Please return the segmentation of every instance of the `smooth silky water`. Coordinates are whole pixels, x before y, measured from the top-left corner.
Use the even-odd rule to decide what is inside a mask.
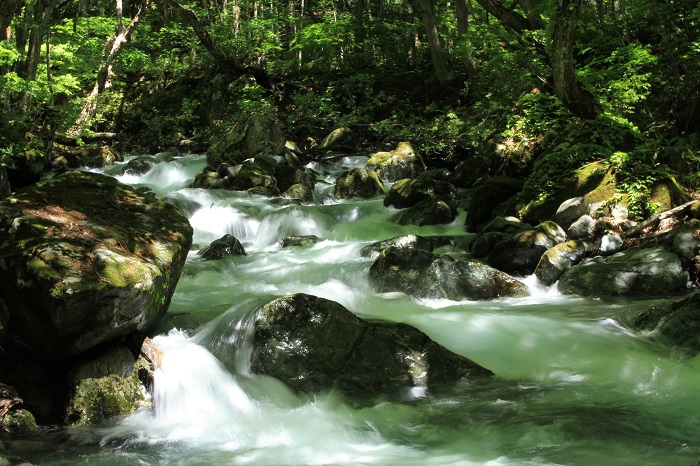
[[[153,408],[99,427],[68,429],[6,441],[9,451],[37,464],[144,465],[156,464],[351,465],[688,465],[700,460],[700,370],[697,359],[685,359],[649,336],[630,330],[629,323],[639,311],[662,300],[602,300],[558,295],[555,289],[541,286],[533,276],[524,278],[533,291],[530,297],[489,301],[416,300],[401,293],[376,293],[367,280],[372,258],[360,257],[359,251],[370,243],[403,234],[464,236],[464,213],[451,225],[425,227],[399,226],[388,221],[394,210],[384,208],[382,199],[333,201],[332,180],[343,168],[363,165],[367,157],[348,157],[309,166],[320,174],[314,206],[279,206],[271,199],[233,192],[187,188],[196,173],[205,166],[204,157],[194,155],[159,164],[144,176],[120,176],[121,164],[105,171],[136,187],[145,187],[182,208],[194,228],[194,244],[168,312],[153,342],[165,351],[161,368],[156,371]],[[444,346],[492,370],[497,377],[451,387],[432,393],[417,389],[400,398],[381,397],[360,403],[333,391],[308,397],[295,395],[278,380],[249,373],[251,313],[277,296],[303,292],[337,301],[361,317],[406,322],[422,330]],[[237,236],[246,248],[247,256],[203,262],[195,251],[227,233]],[[313,246],[281,248],[281,238],[291,235],[315,235],[322,239]]]

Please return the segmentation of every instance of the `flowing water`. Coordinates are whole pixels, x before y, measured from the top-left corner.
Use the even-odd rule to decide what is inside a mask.
[[[533,276],[524,278],[533,290],[530,297],[489,301],[416,300],[400,293],[377,293],[369,284],[367,270],[373,259],[359,257],[362,246],[405,233],[464,236],[464,213],[451,225],[418,227],[393,225],[381,199],[334,201],[332,182],[341,169],[364,165],[366,157],[344,157],[310,165],[319,175],[314,206],[281,206],[269,199],[241,193],[187,188],[196,173],[205,166],[204,157],[194,155],[159,164],[144,176],[120,176],[121,164],[106,170],[127,184],[147,188],[184,209],[195,231],[193,248],[155,343],[165,351],[162,365],[156,375],[152,411],[143,411],[100,427],[68,429],[6,442],[11,452],[38,464],[55,465],[212,465],[549,465],[690,465],[700,459],[700,368],[697,359],[684,359],[649,336],[630,330],[629,323],[639,311],[661,300],[602,300],[558,295],[555,288],[541,287]],[[418,390],[399,400],[383,397],[361,404],[332,391],[309,397],[295,395],[278,380],[249,373],[251,312],[278,296],[301,292],[337,301],[361,317],[406,322],[422,330],[444,346],[492,370],[497,377],[431,393]],[[203,262],[195,251],[229,232],[242,241],[248,256]],[[281,238],[291,235],[315,235],[322,239],[313,246],[281,248]]]

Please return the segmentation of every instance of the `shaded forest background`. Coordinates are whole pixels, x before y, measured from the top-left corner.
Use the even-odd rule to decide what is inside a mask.
[[[598,160],[617,170],[619,188],[629,196],[631,215],[641,218],[656,212],[648,191],[661,179],[672,175],[688,192],[700,187],[700,6],[692,0],[267,0],[130,0],[2,0],[0,16],[0,164],[11,165],[30,158],[49,158],[57,143],[81,145],[99,136],[137,151],[155,152],[178,146],[205,149],[218,132],[258,114],[279,121],[286,137],[307,150],[338,126],[352,129],[352,150],[390,150],[400,141],[411,141],[431,166],[455,167],[464,162],[486,176],[504,174],[529,180],[525,185],[534,197],[545,197],[559,185],[563,176]]]

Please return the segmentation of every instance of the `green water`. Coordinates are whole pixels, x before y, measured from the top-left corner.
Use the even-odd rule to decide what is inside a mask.
[[[360,257],[359,249],[373,242],[406,233],[463,236],[464,213],[453,225],[420,228],[387,223],[392,211],[384,208],[381,199],[333,202],[331,186],[318,185],[316,205],[277,207],[268,199],[223,192],[182,189],[204,162],[194,157],[159,167],[142,178],[121,178],[128,183],[147,186],[184,207],[195,229],[195,244],[156,342],[167,354],[156,382],[155,409],[90,429],[67,429],[5,441],[9,451],[37,464],[142,465],[158,464],[347,465],[688,465],[700,460],[700,369],[695,359],[684,359],[653,337],[630,330],[630,322],[640,310],[664,300],[607,300],[560,296],[555,289],[541,288],[531,276],[525,279],[533,291],[530,297],[480,302],[414,299],[399,293],[378,294],[368,283],[367,270],[373,259]],[[361,317],[406,322],[421,329],[441,344],[494,371],[496,378],[468,382],[436,392],[409,391],[401,398],[381,397],[361,404],[334,392],[299,398],[277,380],[248,373],[249,327],[246,318],[261,305],[280,295],[300,292],[335,300]],[[203,263],[195,251],[227,232],[238,236],[249,254],[243,257]],[[305,248],[281,248],[279,242],[284,235],[316,235],[323,241]],[[360,166],[365,159],[359,157],[313,166],[329,180],[344,166]]]

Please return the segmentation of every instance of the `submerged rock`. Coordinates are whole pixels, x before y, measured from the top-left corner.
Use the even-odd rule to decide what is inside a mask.
[[[516,296],[523,296],[528,294],[527,286],[510,276],[485,264],[474,261],[461,261],[445,255],[436,257],[431,251],[414,247],[402,247],[390,246],[383,250],[369,269],[370,282],[382,292],[400,291],[412,296],[420,298],[449,299],[455,300],[470,299],[477,300]]]
[[[371,322],[360,319],[338,303],[306,294],[296,294],[279,298],[267,304],[255,314],[253,348],[251,368],[253,372],[270,375],[279,379],[297,391],[312,393],[335,388],[352,395],[374,395],[379,393],[400,394],[414,388],[425,388],[454,383],[478,377],[492,376],[491,372],[463,357],[449,351],[418,330],[406,324]]]
[[[566,271],[560,278],[558,288],[563,294],[578,294],[588,296],[613,296],[617,295],[644,296],[663,296],[672,293],[679,293],[686,288],[688,280],[688,274],[684,269],[678,256],[674,253],[661,248],[650,248],[648,249],[630,249],[605,257],[597,257],[583,262],[577,266]]]
[[[697,291],[665,307],[652,307],[642,312],[634,322],[634,326],[640,330],[657,332],[673,344],[689,351],[694,355],[700,352],[700,307],[700,291]]]
[[[183,214],[175,207],[149,196],[143,196],[112,178],[92,173],[70,172],[27,188],[0,202],[0,296],[9,309],[8,328],[41,359],[47,362],[65,360],[106,342],[122,338],[135,332],[147,332],[155,327],[166,310],[183,267],[192,239],[192,229]]]

